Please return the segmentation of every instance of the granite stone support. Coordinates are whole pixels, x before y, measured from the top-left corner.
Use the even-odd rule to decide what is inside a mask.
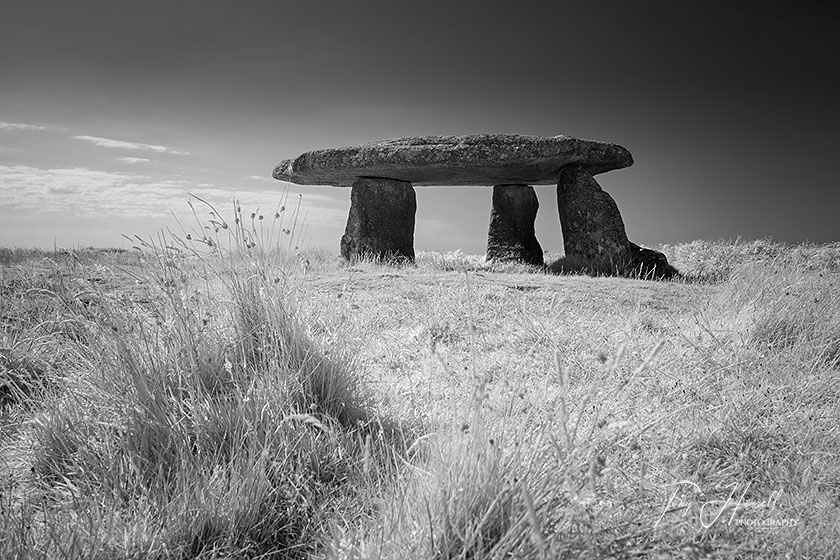
[[[502,184],[493,187],[492,204],[487,244],[486,260],[511,261],[518,261],[537,266],[544,266],[543,251],[535,235],[534,225],[539,205],[537,197],[533,187],[523,184]]]
[[[676,269],[669,264],[665,255],[660,252],[641,247],[629,241],[620,212],[613,198],[603,190],[587,169],[579,165],[570,165],[562,168],[559,173],[557,191],[558,208],[564,240],[566,258],[595,273],[620,274],[645,278],[671,278],[677,274]]]
[[[623,262],[629,255],[630,243],[627,237],[623,221],[617,206],[612,197],[602,189],[588,170],[579,165],[570,165],[562,168],[559,173],[557,189],[558,208],[566,256],[580,258],[593,263]]]
[[[340,243],[341,255],[348,260],[355,260],[361,258],[370,258],[413,262],[415,257],[413,244],[415,223],[416,205],[415,191],[411,183],[393,179],[359,177],[353,182],[351,192],[351,205],[345,231]]]

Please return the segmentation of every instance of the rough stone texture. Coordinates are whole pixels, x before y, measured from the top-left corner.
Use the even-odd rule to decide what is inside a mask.
[[[609,271],[649,278],[670,278],[678,274],[677,270],[667,262],[665,255],[657,251],[641,247],[629,241],[618,207],[610,195],[605,192],[585,168],[575,165],[563,168],[559,174],[557,190],[559,212],[566,256],[576,261],[583,260],[593,270],[604,272]]]
[[[414,186],[429,185],[451,186],[472,185],[526,184],[530,185],[555,184],[559,170],[568,165],[580,166],[592,175],[632,165],[633,160],[629,150],[615,144],[579,139],[567,136],[543,137],[509,134],[484,134],[464,136],[437,136],[415,137],[381,141],[359,146],[310,151],[294,159],[284,160],[272,172],[275,179],[301,184],[349,186],[359,177],[389,178],[409,182]]]
[[[508,185],[497,185],[493,187],[492,208],[488,235],[486,259],[491,260],[499,260],[504,261],[513,260],[539,266],[544,265],[543,251],[535,235],[534,225],[539,205],[535,190],[530,185],[512,184]]]
[[[362,257],[414,261],[415,256],[413,243],[416,208],[415,191],[410,183],[396,180],[371,178],[357,178],[351,188],[351,205],[345,231],[340,244],[342,256],[349,261]]]
[[[573,165],[562,168],[558,177],[557,192],[558,208],[564,240],[564,248],[567,256],[581,257],[592,262],[604,262],[608,261],[623,262],[629,257],[630,243],[627,237],[622,218],[615,202],[609,194],[604,192],[588,170],[581,166]]]

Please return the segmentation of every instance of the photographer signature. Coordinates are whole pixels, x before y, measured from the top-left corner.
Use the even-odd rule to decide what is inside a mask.
[[[725,499],[698,500],[696,496],[703,496],[702,489],[695,482],[683,480],[673,484],[674,488],[653,527],[657,527],[667,515],[681,511],[684,518],[695,511],[700,524],[699,530],[708,529],[719,522],[724,522],[728,525],[732,525],[736,520],[737,513],[749,510],[763,510],[767,515],[775,510],[782,495],[782,489],[773,491],[767,499],[758,501],[746,499],[747,493],[753,483],[749,482],[743,486],[736,482],[727,487],[729,492]],[[685,495],[686,491],[692,491],[693,496],[689,500]]]

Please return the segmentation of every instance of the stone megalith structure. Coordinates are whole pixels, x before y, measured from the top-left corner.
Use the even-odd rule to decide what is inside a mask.
[[[494,192],[488,240],[488,259],[516,259],[535,264],[542,263],[542,252],[534,234],[534,222],[538,205],[532,185],[557,185],[559,212],[563,226],[566,255],[598,263],[614,263],[618,272],[638,267],[641,274],[668,270],[664,255],[632,244],[627,238],[619,211],[612,198],[599,187],[592,176],[634,164],[631,153],[619,145],[564,136],[542,137],[511,134],[481,134],[464,136],[426,136],[385,140],[357,146],[316,150],[280,162],[273,171],[274,179],[307,185],[328,185],[351,188],[351,207],[344,235],[341,240],[341,253],[347,260],[363,256],[414,260],[413,234],[416,205],[413,188],[417,186],[494,186]]]
[[[515,184],[513,185],[494,185],[492,197],[492,208],[488,233],[486,258],[490,260],[511,261],[518,261],[537,266],[544,266],[543,251],[536,237],[534,225],[539,205],[534,188],[528,185]]]

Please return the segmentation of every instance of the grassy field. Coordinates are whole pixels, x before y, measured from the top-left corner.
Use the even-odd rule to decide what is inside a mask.
[[[234,226],[218,221],[213,238],[168,236],[130,252],[0,250],[0,558],[9,558],[620,558],[840,558],[840,245],[785,246],[768,242],[700,242],[660,248],[685,277],[665,283],[623,278],[552,275],[517,265],[485,265],[481,258],[455,253],[419,253],[416,266],[396,267],[366,261],[347,266],[329,252],[295,250],[293,232],[276,225],[262,229],[245,218]]]

